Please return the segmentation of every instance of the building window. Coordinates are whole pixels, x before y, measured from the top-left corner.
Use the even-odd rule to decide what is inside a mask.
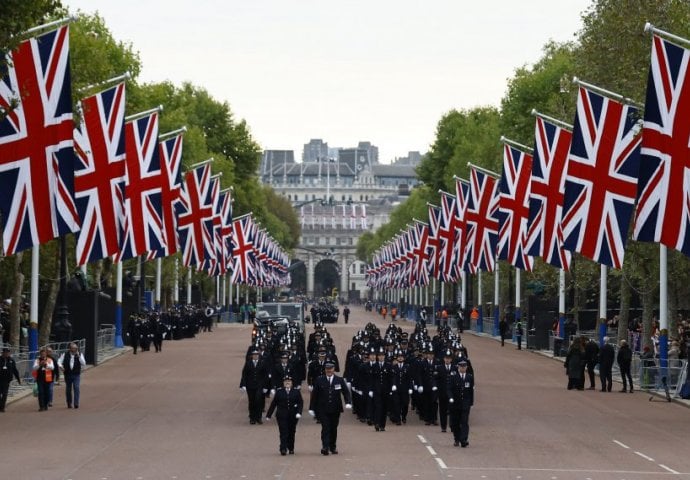
[[[366,265],[362,264],[360,266],[360,274],[365,274],[365,266]]]

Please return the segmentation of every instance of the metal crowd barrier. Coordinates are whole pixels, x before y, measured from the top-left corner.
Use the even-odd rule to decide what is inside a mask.
[[[111,355],[115,348],[115,327],[111,324],[102,324],[96,333],[97,356],[99,362]]]
[[[637,372],[639,388],[643,390],[660,392],[665,390],[664,383],[665,382],[671,396],[676,397],[680,395],[680,390],[685,382],[687,371],[687,360],[673,359],[668,361],[668,366],[663,369],[660,365],[659,359],[646,359],[641,362],[638,369],[633,371]]]

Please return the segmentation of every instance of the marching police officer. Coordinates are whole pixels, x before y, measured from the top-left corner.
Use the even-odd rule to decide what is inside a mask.
[[[293,382],[292,377],[288,375],[283,378],[283,387],[277,390],[266,414],[266,419],[270,420],[275,410],[279,429],[280,444],[279,449],[281,455],[294,454],[294,450],[296,427],[302,413],[303,407],[303,400],[300,391],[293,388]]]
[[[268,369],[265,363],[259,359],[259,351],[255,349],[251,351],[251,358],[245,362],[242,373],[240,388],[247,393],[250,424],[262,423],[261,417],[264,405],[264,394],[267,393],[269,384],[269,376]]]
[[[451,377],[449,396],[451,428],[454,436],[454,447],[459,445],[463,448],[469,446],[468,438],[469,432],[469,420],[470,410],[474,402],[474,379],[473,375],[467,372],[468,362],[462,358],[458,363],[458,374]]]
[[[318,377],[314,383],[310,401],[309,414],[318,418],[321,424],[321,438],[322,446],[321,455],[338,454],[337,445],[337,431],[340,415],[344,411],[341,396],[345,399],[345,409],[351,409],[351,396],[344,379],[334,374],[335,364],[329,361],[325,366],[325,375]]]
[[[9,390],[9,386],[14,376],[20,385],[21,381],[15,360],[10,355],[10,349],[5,346],[2,350],[2,354],[0,357],[0,412],[4,412]]]

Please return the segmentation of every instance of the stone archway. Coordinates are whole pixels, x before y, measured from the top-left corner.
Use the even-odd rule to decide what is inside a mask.
[[[304,261],[300,259],[292,259],[290,269],[291,282],[290,286],[293,295],[299,294],[304,295],[307,291],[307,267]]]
[[[315,298],[332,295],[333,289],[337,289],[339,293],[341,286],[341,274],[340,267],[333,259],[323,259],[316,264],[314,271],[314,296]]]

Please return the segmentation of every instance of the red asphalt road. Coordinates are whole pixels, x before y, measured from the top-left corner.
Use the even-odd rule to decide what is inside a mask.
[[[319,426],[305,413],[297,429],[296,456],[279,456],[276,421],[253,426],[248,423],[246,396],[238,388],[243,359],[251,335],[249,325],[221,325],[211,333],[200,334],[197,338],[164,343],[164,352],[128,353],[83,373],[81,409],[68,411],[64,403],[64,388],[56,387],[54,408],[41,413],[33,396],[9,404],[6,413],[1,413],[0,479],[134,479],[447,479],[511,479],[562,480],[690,478],[690,451],[687,446],[690,429],[690,411],[684,407],[663,402],[649,402],[646,394],[601,393],[597,391],[566,391],[563,364],[529,352],[501,346],[492,339],[466,334],[462,337],[475,367],[477,390],[471,417],[470,447],[464,450],[452,446],[452,433],[440,433],[440,427],[425,426],[412,414],[404,426],[389,425],[386,431],[377,433],[346,412],[341,418],[337,456],[320,456]],[[335,340],[342,365],[352,335],[369,321],[375,321],[382,330],[388,325],[375,315],[354,306],[349,325],[327,325]],[[413,324],[397,322],[409,331]]]

